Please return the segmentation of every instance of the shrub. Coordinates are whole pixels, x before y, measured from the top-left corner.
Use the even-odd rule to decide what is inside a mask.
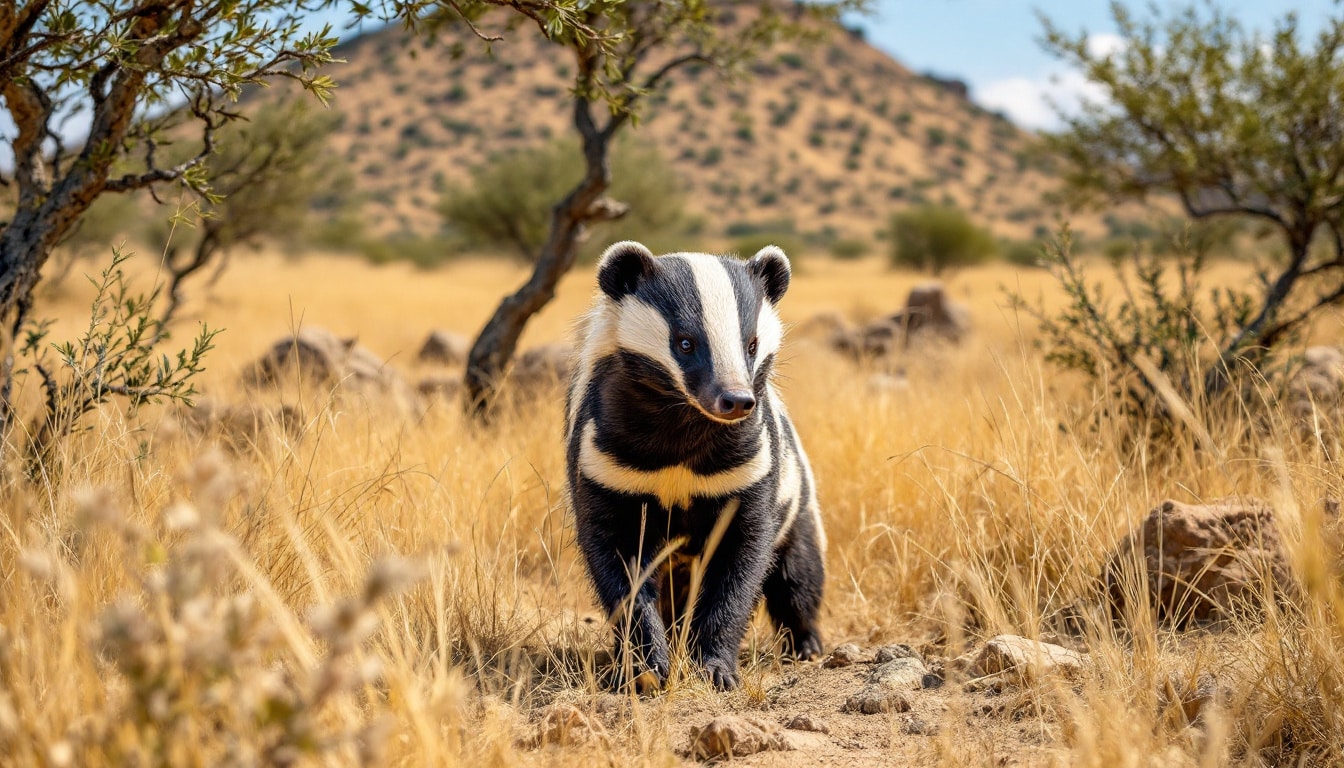
[[[743,258],[748,258],[767,245],[774,245],[784,250],[796,270],[799,262],[806,252],[806,244],[792,232],[781,230],[777,231],[762,231],[739,238],[730,246],[730,252],[734,253]]]
[[[891,261],[896,266],[921,269],[937,275],[949,268],[982,263],[993,255],[997,247],[990,233],[975,225],[960,209],[948,206],[922,206],[895,214],[890,219]]]
[[[871,243],[861,238],[842,238],[834,241],[830,244],[829,251],[832,257],[841,260],[852,260],[860,258],[868,254],[871,248]]]
[[[1214,415],[1229,414],[1254,398],[1254,391],[1273,371],[1228,358],[1225,352],[1255,311],[1254,295],[1241,288],[1228,287],[1205,290],[1200,283],[1207,263],[1203,255],[1183,242],[1172,256],[1162,256],[1140,247],[1112,268],[1120,288],[1115,296],[1106,295],[1100,283],[1089,279],[1074,255],[1072,236],[1066,225],[1047,246],[1043,254],[1070,302],[1053,314],[1010,293],[1014,307],[1038,319],[1047,360],[1067,370],[1078,371],[1106,393],[1107,403],[1100,416],[1123,419],[1128,437],[1154,445],[1170,445],[1175,434],[1189,435],[1204,448],[1215,450],[1209,430]]]
[[[1037,241],[1029,240],[1010,240],[1000,244],[999,253],[1004,260],[1015,265],[1025,267],[1040,267],[1044,265],[1044,257],[1041,246]]]
[[[583,159],[576,141],[564,140],[504,154],[472,172],[472,185],[450,188],[444,195],[439,209],[446,226],[471,246],[494,250],[508,250],[529,261],[539,253],[549,232],[553,206],[583,177]],[[627,214],[618,220],[596,224],[593,229],[602,236],[589,239],[581,255],[590,256],[589,249],[600,248],[600,241],[636,238],[646,241],[677,228],[682,220],[683,205],[680,181],[653,146],[622,142],[614,148],[611,159],[613,183],[609,191],[610,198],[630,206]]]

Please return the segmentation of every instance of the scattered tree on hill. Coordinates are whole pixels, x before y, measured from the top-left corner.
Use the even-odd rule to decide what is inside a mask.
[[[658,92],[677,71],[692,65],[704,65],[725,73],[735,72],[782,38],[804,34],[806,17],[832,18],[858,4],[853,0],[832,4],[799,3],[783,10],[774,2],[711,3],[706,0],[674,0],[653,3],[598,0],[575,4],[565,24],[543,25],[548,38],[570,50],[575,62],[572,122],[581,140],[583,177],[553,204],[547,237],[534,258],[535,268],[527,282],[501,303],[478,337],[469,356],[465,379],[467,402],[475,413],[484,413],[529,319],[553,298],[559,279],[575,262],[578,243],[593,224],[619,218],[628,206],[607,196],[612,184],[611,148],[618,135],[633,123],[649,94]],[[407,10],[427,18],[440,14],[452,15],[457,3],[410,3]],[[484,18],[467,13],[463,18],[478,37],[492,37],[477,26]]]
[[[1344,107],[1344,16],[1328,19],[1314,41],[1305,40],[1294,14],[1283,16],[1269,36],[1247,32],[1232,17],[1210,5],[1198,5],[1140,22],[1118,2],[1111,7],[1123,44],[1115,51],[1101,52],[1089,47],[1086,35],[1071,35],[1046,22],[1046,49],[1077,68],[1099,90],[1102,100],[1086,103],[1077,115],[1061,115],[1067,127],[1049,142],[1068,162],[1066,176],[1071,192],[1085,200],[1140,198],[1150,194],[1174,195],[1193,219],[1232,217],[1259,221],[1282,237],[1288,258],[1264,268],[1259,286],[1248,292],[1236,291],[1228,319],[1232,324],[1203,377],[1197,377],[1187,394],[1203,397],[1223,390],[1235,369],[1256,367],[1322,309],[1344,302]]]
[[[471,184],[447,190],[439,208],[447,226],[473,246],[506,250],[529,262],[539,256],[549,234],[553,206],[584,177],[584,158],[573,140],[561,140],[501,155],[473,171]],[[602,226],[603,238],[612,241],[630,238],[654,241],[673,232],[685,222],[681,183],[655,147],[619,141],[611,156],[612,181],[609,193],[629,208],[626,215]]]
[[[955,207],[926,205],[893,214],[890,221],[891,260],[893,265],[924,270],[936,276],[950,268],[968,266],[984,262],[996,252],[997,245],[989,232],[975,225],[964,212]]]

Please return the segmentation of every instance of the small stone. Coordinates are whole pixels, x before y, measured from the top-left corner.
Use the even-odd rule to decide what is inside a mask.
[[[606,731],[602,724],[572,705],[553,705],[545,710],[534,735],[530,740],[530,746],[537,748],[549,745],[570,746],[585,744],[596,741],[605,744],[609,741]]]
[[[928,674],[928,670],[924,665],[922,661],[916,658],[898,658],[879,665],[872,670],[868,677],[868,683],[875,685],[880,685],[890,689],[906,689],[918,687],[924,675]]]
[[[846,643],[835,648],[832,652],[823,662],[822,666],[827,669],[846,667],[859,662],[862,658],[862,652],[856,644]]]
[[[778,725],[755,717],[726,715],[718,717],[701,727],[691,729],[691,756],[697,759],[710,760],[746,756],[768,750],[792,750],[793,745],[782,733]]]
[[[1059,646],[1013,635],[1001,635],[992,638],[980,652],[968,671],[976,677],[1004,673],[1004,677],[1029,682],[1057,673],[1069,679],[1075,679],[1087,668],[1089,661],[1085,656]]]
[[[911,735],[932,735],[937,732],[937,728],[918,716],[911,715],[904,718],[901,729],[904,734]]]
[[[787,729],[825,734],[830,734],[830,726],[824,721],[807,714],[800,714],[793,717],[785,726]]]
[[[920,687],[924,689],[934,689],[941,688],[945,682],[943,677],[934,673],[930,673],[922,676],[920,683]]]
[[[425,363],[433,363],[451,366],[460,366],[465,364],[472,344],[466,337],[459,334],[441,330],[432,330],[422,345],[417,355],[418,360]]]
[[[922,660],[921,655],[910,646],[902,643],[883,646],[877,650],[875,661],[880,664],[892,661],[898,659],[913,658]]]
[[[868,715],[892,712],[909,712],[912,705],[902,692],[892,690],[880,685],[870,685],[859,692],[849,697],[842,708],[842,712],[857,713]]]

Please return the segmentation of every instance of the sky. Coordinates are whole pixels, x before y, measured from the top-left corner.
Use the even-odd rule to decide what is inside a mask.
[[[1051,95],[1063,106],[1076,103],[1085,86],[1080,78],[1046,53],[1038,43],[1043,29],[1038,14],[1043,14],[1067,32],[1086,32],[1094,47],[1104,49],[1118,44],[1108,2],[1099,0],[877,0],[873,14],[853,20],[866,30],[868,41],[918,72],[928,71],[965,80],[971,87],[972,98],[987,108],[1001,110],[1021,125],[1037,129],[1054,127],[1059,123],[1045,96]],[[1219,0],[1217,5],[1248,29],[1268,30],[1288,11],[1297,12],[1302,30],[1314,35],[1335,7],[1335,0]],[[1138,12],[1148,7],[1145,0],[1127,5]],[[1163,9],[1179,5],[1175,3],[1158,3]]]

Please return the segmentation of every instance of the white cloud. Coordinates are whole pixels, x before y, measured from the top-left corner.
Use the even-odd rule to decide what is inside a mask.
[[[1101,88],[1087,81],[1078,71],[1055,68],[1030,77],[1016,76],[988,81],[973,86],[973,99],[988,109],[1001,111],[1018,124],[1031,129],[1049,130],[1062,126],[1056,108],[1067,114],[1076,113],[1085,101],[1101,101],[1105,95]],[[1095,34],[1088,37],[1088,49],[1091,54],[1101,56],[1110,55],[1124,49],[1125,43],[1121,36],[1110,34]]]

